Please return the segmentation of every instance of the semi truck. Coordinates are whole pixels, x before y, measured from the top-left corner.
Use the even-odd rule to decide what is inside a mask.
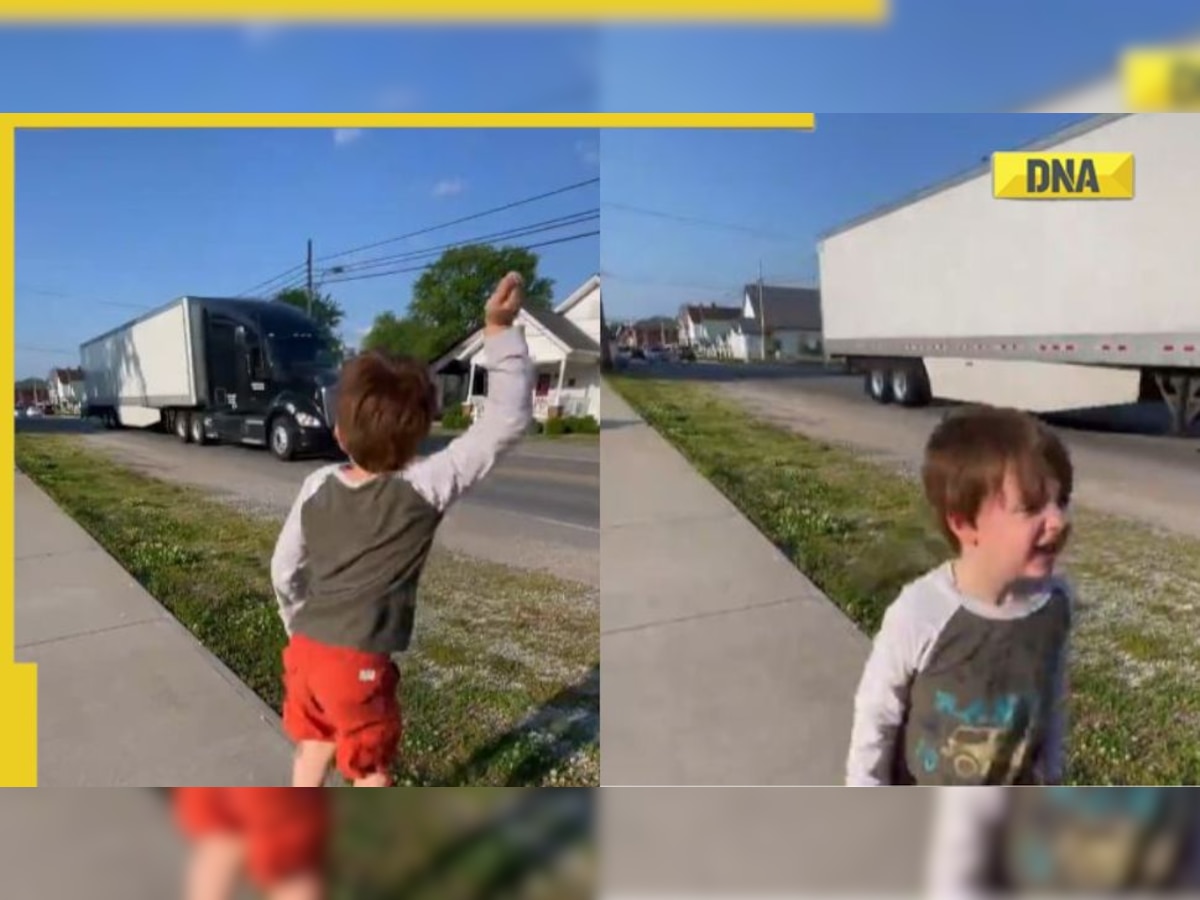
[[[817,247],[826,356],[863,375],[865,392],[876,402],[920,407],[935,399],[1016,407],[1038,413],[1074,411],[1162,400],[1169,411],[1171,432],[1182,436],[1200,417],[1200,251],[1194,217],[1200,206],[1200,115],[1110,114],[1089,117],[1019,151],[1132,153],[1135,162],[1133,199],[1006,200],[993,197],[990,161],[823,234]]]
[[[158,426],[191,444],[228,443],[266,446],[281,460],[335,449],[332,434],[336,398],[337,364],[332,343],[315,321],[294,306],[276,301],[184,296],[81,344],[80,353],[85,382],[82,415],[101,419],[107,427]]]

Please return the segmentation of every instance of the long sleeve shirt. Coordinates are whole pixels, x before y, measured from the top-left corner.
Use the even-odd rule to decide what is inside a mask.
[[[409,646],[414,624],[417,585],[442,516],[453,504],[489,474],[501,457],[525,435],[532,418],[532,370],[525,338],[513,328],[485,339],[484,352],[489,374],[488,399],[478,421],[441,451],[413,462],[400,472],[384,474],[359,482],[348,480],[340,463],[320,468],[305,480],[280,532],[271,563],[271,577],[281,617],[289,634],[298,633],[324,643],[383,653],[401,652]]]
[[[847,785],[961,785],[1058,783],[1063,773],[1068,639],[1071,619],[1071,593],[1065,582],[1054,578],[996,604],[981,603],[957,591],[949,562],[907,585],[886,613],[857,688],[846,778]]]

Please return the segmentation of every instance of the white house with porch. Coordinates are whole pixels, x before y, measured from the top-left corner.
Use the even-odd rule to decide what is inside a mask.
[[[48,390],[50,401],[55,407],[65,411],[74,411],[78,409],[83,399],[84,387],[84,374],[81,368],[53,368],[48,379]]]
[[[552,310],[522,309],[515,323],[524,333],[535,370],[534,417],[540,421],[555,417],[600,417],[601,321],[601,284],[599,275],[594,275]],[[487,373],[483,363],[483,332],[481,328],[432,364],[431,370],[437,382],[440,410],[459,404],[468,405],[476,416],[486,401]]]

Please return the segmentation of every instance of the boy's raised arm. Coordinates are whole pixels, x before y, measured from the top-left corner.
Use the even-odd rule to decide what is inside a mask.
[[[511,272],[500,284],[488,302],[485,314],[484,352],[488,375],[488,393],[482,414],[463,435],[451,442],[444,450],[411,464],[401,475],[431,504],[442,512],[489,473],[500,458],[524,436],[532,419],[532,369],[525,337],[512,326],[523,301],[523,285],[519,275]]]

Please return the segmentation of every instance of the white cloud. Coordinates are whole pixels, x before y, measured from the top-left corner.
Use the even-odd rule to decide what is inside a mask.
[[[454,178],[442,179],[435,184],[432,191],[433,197],[446,197],[455,196],[463,193],[466,189],[466,182],[461,178]]]
[[[363,130],[356,128],[340,128],[334,130],[333,137],[335,145],[340,146],[346,146],[360,139],[363,135]]]
[[[581,140],[575,144],[576,154],[583,165],[590,167],[598,167],[600,162],[599,144],[595,141],[589,140]]]
[[[388,112],[403,112],[415,110],[419,102],[420,94],[416,89],[410,86],[398,85],[385,88],[376,95],[376,104],[381,111]]]
[[[279,34],[286,26],[283,22],[267,20],[250,21],[239,28],[243,41],[251,47],[262,47],[272,43]]]

